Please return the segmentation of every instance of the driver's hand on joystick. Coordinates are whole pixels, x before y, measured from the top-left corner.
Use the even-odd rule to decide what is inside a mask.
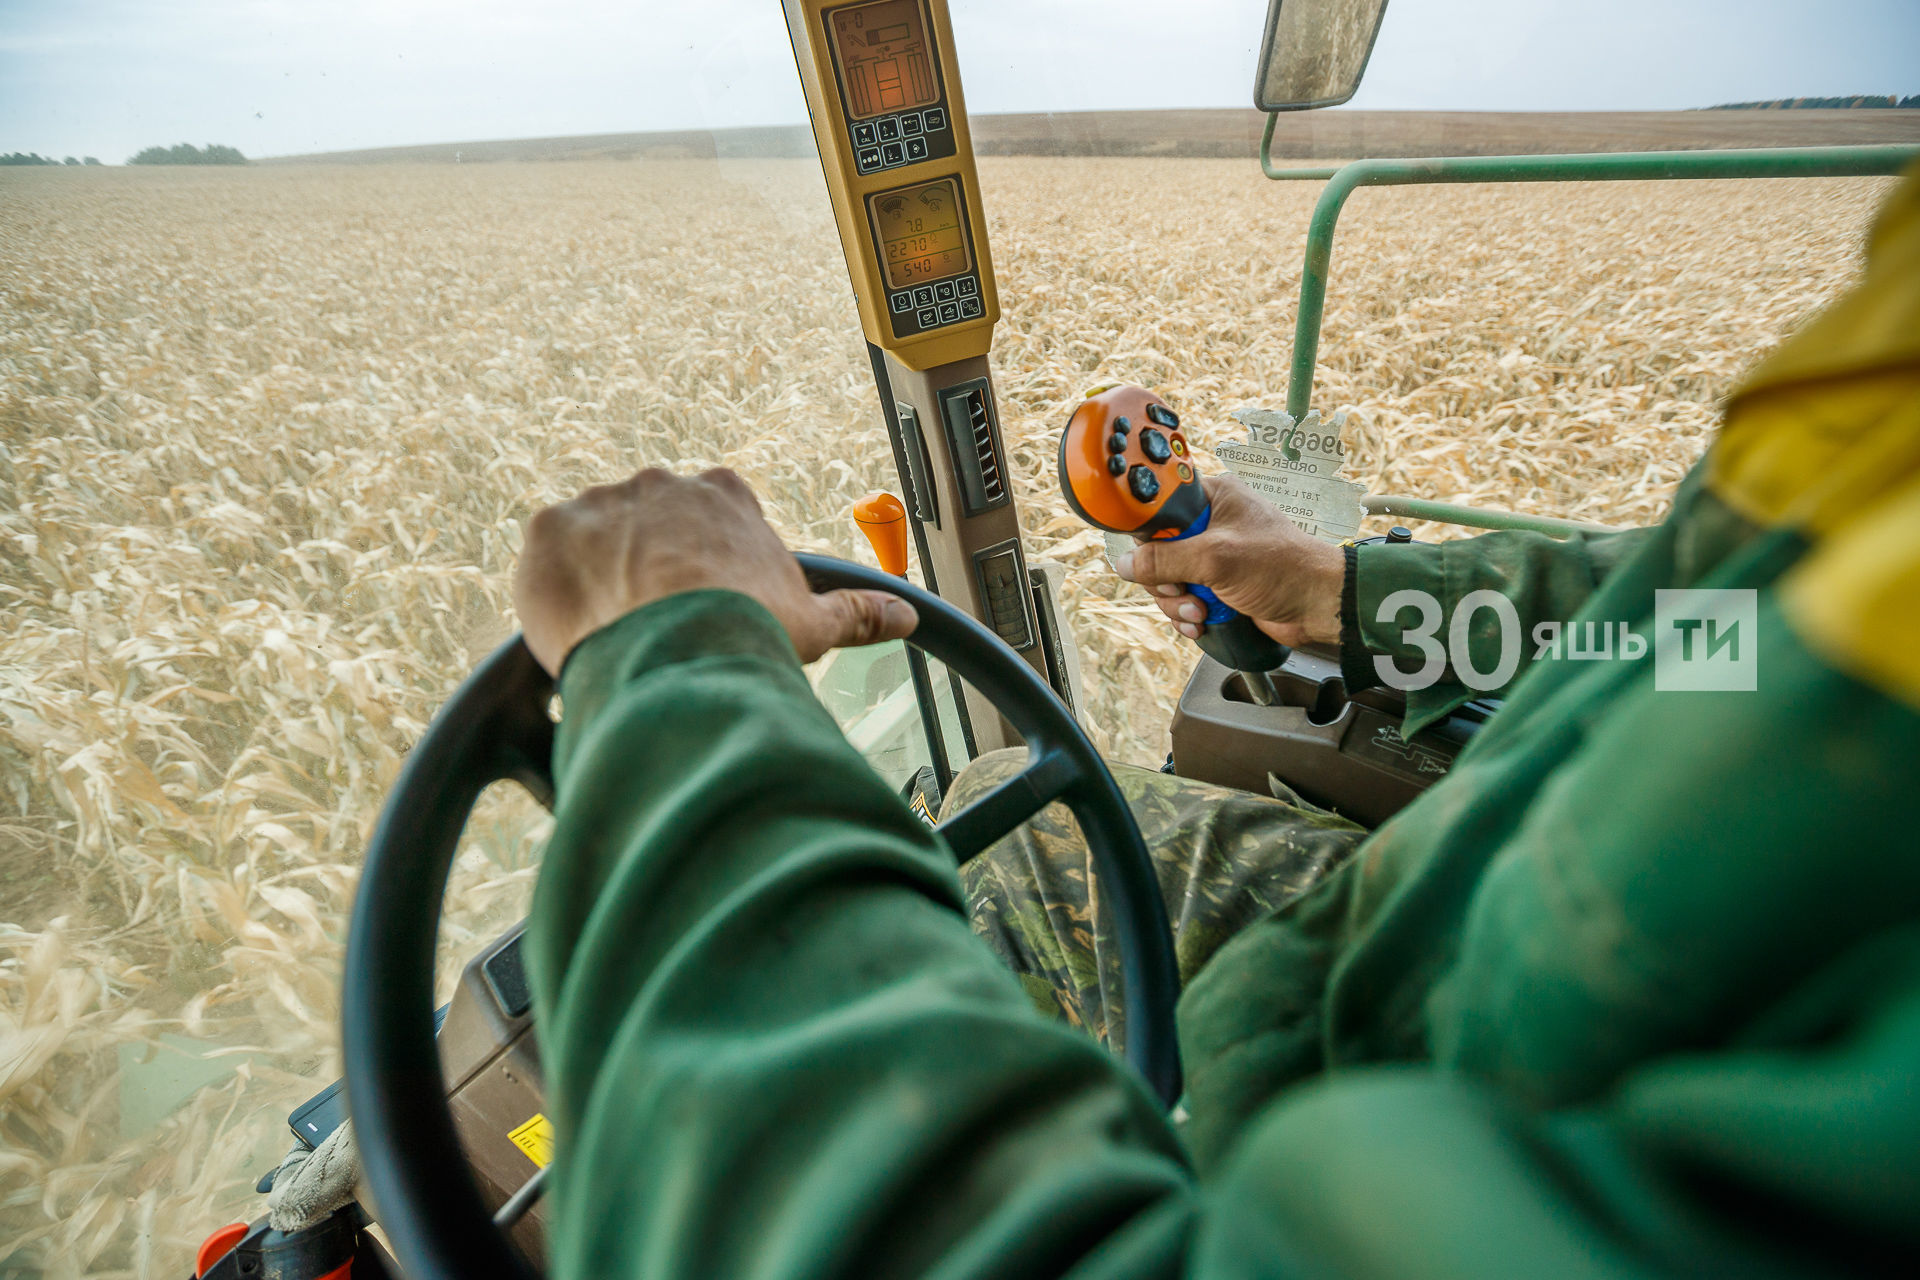
[[[1337,644],[1340,637],[1339,613],[1345,566],[1343,551],[1308,534],[1235,476],[1210,476],[1203,479],[1213,514],[1205,532],[1184,539],[1145,541],[1117,559],[1119,576],[1150,588],[1160,609],[1188,638],[1198,637],[1206,606],[1185,589],[1186,582],[1205,582],[1224,603],[1253,619],[1261,632],[1289,648],[1310,643]]]
[[[525,541],[515,575],[514,598],[526,644],[540,665],[555,676],[577,643],[637,608],[677,593],[708,588],[738,591],[760,602],[784,626],[802,663],[813,661],[832,648],[864,645],[909,636],[919,621],[911,604],[880,591],[838,590],[814,595],[793,555],[768,524],[750,487],[735,472],[721,467],[691,478],[649,468],[618,484],[590,487],[569,501],[539,511],[527,522]]]

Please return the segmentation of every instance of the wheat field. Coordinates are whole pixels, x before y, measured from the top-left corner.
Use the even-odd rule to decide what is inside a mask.
[[[0,172],[0,1056],[0,1275],[173,1277],[212,1226],[261,1211],[250,1185],[286,1148],[285,1111],[337,1073],[335,983],[361,849],[402,755],[464,671],[512,628],[507,586],[523,520],[534,508],[643,465],[740,470],[792,546],[870,559],[846,511],[892,469],[817,165],[802,161],[651,161],[614,164]],[[1371,489],[1627,524],[1658,519],[1739,373],[1847,283],[1883,180],[1380,189],[1353,198],[1336,247],[1316,405],[1351,409],[1353,472]],[[993,362],[1030,556],[1064,560],[1099,744],[1117,758],[1154,763],[1191,652],[1167,632],[1140,592],[1114,580],[1051,486],[1053,436],[1086,386],[1125,379],[1160,388],[1209,446],[1232,435],[1231,408],[1282,404],[1304,227],[1317,186],[1267,183],[1248,161],[988,159],[981,169],[1003,310]],[[503,795],[486,803],[456,869],[444,942],[455,955],[506,925],[524,906],[543,827],[527,802]]]

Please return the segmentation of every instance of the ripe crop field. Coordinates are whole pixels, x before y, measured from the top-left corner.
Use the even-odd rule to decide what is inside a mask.
[[[507,587],[524,517],[539,506],[644,465],[737,468],[794,547],[869,558],[846,509],[890,477],[891,461],[817,164],[799,160],[211,170],[17,170],[0,175],[0,1040],[0,1274],[175,1276],[213,1225],[260,1212],[250,1184],[286,1149],[285,1111],[336,1074],[337,984],[345,917],[365,840],[402,756],[463,672],[512,629]],[[1356,195],[1337,239],[1316,404],[1351,408],[1352,472],[1371,489],[1627,524],[1658,520],[1739,373],[1849,281],[1882,180],[1386,189]],[[1282,404],[1304,228],[1317,186],[1267,183],[1247,160],[988,159],[981,167],[1003,309],[993,361],[1030,554],[1065,560],[1095,735],[1115,757],[1153,763],[1192,653],[1105,564],[1052,488],[1054,436],[1084,387],[1124,379],[1159,387],[1209,446],[1232,437],[1231,408]],[[461,953],[513,920],[531,883],[542,825],[528,803],[504,796],[485,805],[456,871],[444,941]]]

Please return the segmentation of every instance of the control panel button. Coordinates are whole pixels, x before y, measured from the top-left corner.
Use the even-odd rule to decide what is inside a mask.
[[[900,123],[897,117],[889,117],[879,121],[877,126],[879,141],[885,142],[898,140],[901,136]]]
[[[935,285],[935,293],[936,299],[943,302],[955,300],[957,296],[954,282],[946,281]]]
[[[922,133],[922,118],[918,112],[908,112],[899,117],[903,136],[910,138]]]
[[[1128,447],[1128,440],[1125,434],[1116,431],[1108,439],[1107,446],[1110,453],[1117,455],[1125,453]]]
[[[916,318],[920,329],[928,329],[936,326],[939,322],[938,314],[932,307],[919,309]]]
[[[853,139],[856,146],[861,147],[874,146],[877,142],[875,126],[870,122],[856,124],[853,129]]]
[[[1116,432],[1124,434],[1130,431],[1132,425],[1130,419],[1124,415],[1116,416],[1111,428]]]
[[[1162,404],[1149,404],[1146,411],[1148,417],[1157,424],[1171,429],[1179,427],[1179,419],[1172,411]]]
[[[880,149],[871,147],[858,150],[856,158],[858,169],[863,173],[880,167],[882,160]]]
[[[958,304],[949,302],[942,304],[939,308],[940,322],[944,324],[957,322],[960,318]]]
[[[903,148],[898,142],[885,144],[882,148],[882,155],[885,164],[890,167],[903,163],[905,158]]]
[[[911,295],[905,292],[891,294],[890,303],[892,312],[896,314],[903,314],[911,310],[913,305]]]
[[[1193,478],[1193,473],[1190,467],[1186,463],[1182,463],[1177,466],[1176,471],[1178,478],[1183,484],[1191,482]]]
[[[928,145],[926,139],[922,137],[908,138],[905,144],[905,153],[908,160],[912,161],[925,160],[928,155]]]
[[[928,307],[933,305],[935,301],[935,296],[933,287],[929,285],[922,285],[913,290],[912,298],[915,306],[920,307]]]
[[[1167,438],[1160,430],[1150,427],[1141,431],[1140,440],[1142,449],[1150,461],[1157,463],[1164,463],[1172,457],[1172,449]]]
[[[1171,444],[1172,452],[1177,456],[1185,456],[1187,452],[1187,448],[1183,438],[1176,436],[1172,438]]]
[[[976,318],[983,314],[983,307],[980,299],[976,297],[969,297],[961,300],[960,307],[962,317],[967,319]]]
[[[1116,477],[1125,474],[1128,468],[1128,464],[1123,457],[1116,455],[1110,457],[1107,465],[1110,473]]]
[[[944,108],[931,108],[922,113],[922,117],[925,130],[930,133],[946,129],[947,125]]]
[[[1148,467],[1136,464],[1129,469],[1128,474],[1129,489],[1136,500],[1143,503],[1151,501],[1158,495],[1160,487],[1158,479]]]
[[[962,298],[974,296],[978,291],[978,281],[973,277],[969,276],[960,279],[956,283],[957,292]]]

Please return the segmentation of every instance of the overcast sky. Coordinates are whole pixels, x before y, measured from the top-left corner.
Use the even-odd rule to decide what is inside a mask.
[[[98,156],[112,164],[147,144],[223,142],[256,156],[432,142],[802,121],[805,113],[776,0],[0,0],[0,150]],[[1858,93],[1920,93],[1920,0],[1392,0],[1356,108],[1571,110],[1684,108],[1737,100]],[[950,0],[970,109],[976,113],[1248,104],[1267,0]]]

